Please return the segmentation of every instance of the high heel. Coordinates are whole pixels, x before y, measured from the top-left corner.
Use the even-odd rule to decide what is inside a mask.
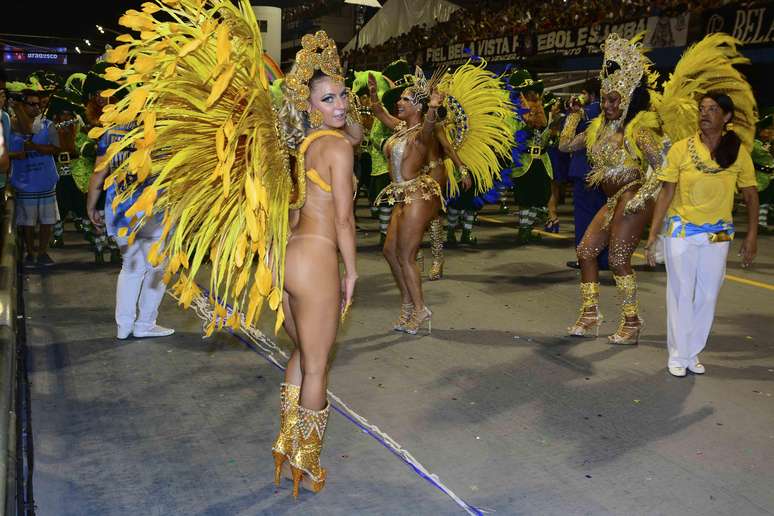
[[[322,443],[330,412],[330,405],[326,404],[325,408],[320,411],[309,410],[299,405],[298,410],[298,420],[294,430],[294,440],[295,446],[294,451],[290,459],[290,463],[293,480],[293,497],[298,498],[300,484],[315,493],[319,492],[324,488],[327,472],[321,465],[319,461],[322,449]],[[303,480],[309,480],[305,484]]]
[[[599,336],[599,330],[603,320],[603,316],[598,307],[599,303],[599,282],[581,282],[580,287],[582,302],[578,318],[573,326],[569,327],[567,331],[570,336],[583,337],[589,336],[591,328],[595,328],[595,336]]]
[[[429,308],[425,306],[423,310],[414,312],[412,317],[405,327],[405,332],[412,335],[416,335],[421,327],[425,324],[425,320],[428,324],[428,334],[431,334],[432,330],[432,323],[431,321],[432,313]]]
[[[638,344],[639,336],[644,323],[638,313],[638,302],[636,277],[633,273],[623,276],[613,275],[616,286],[622,298],[620,323],[616,332],[608,337],[608,341],[612,344],[623,345],[634,345]]]
[[[406,326],[413,316],[414,312],[414,307],[413,303],[406,303],[401,305],[401,311],[398,319],[394,325],[393,328],[395,331],[404,332]]]
[[[568,333],[570,336],[581,337],[591,337],[590,331],[593,329],[595,338],[599,336],[599,332],[603,321],[603,316],[598,307],[585,308],[581,308],[578,318],[574,324],[574,325],[568,328]]]
[[[272,453],[274,460],[274,481],[276,486],[280,487],[282,467],[285,461],[289,459],[293,449],[293,430],[297,421],[297,410],[299,397],[300,387],[292,384],[282,383],[280,387],[280,431],[272,447]]]
[[[623,345],[637,345],[638,343],[640,332],[644,326],[644,322],[638,315],[636,320],[629,320],[623,315],[618,328],[614,334],[607,337],[610,344]]]

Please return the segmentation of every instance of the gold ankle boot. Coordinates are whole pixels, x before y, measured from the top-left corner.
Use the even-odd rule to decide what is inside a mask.
[[[394,325],[393,329],[396,331],[404,332],[406,327],[406,326],[413,316],[414,312],[414,307],[413,303],[407,303],[401,305],[401,311],[398,319]]]
[[[290,458],[293,448],[293,432],[297,419],[297,411],[300,389],[300,387],[289,383],[282,383],[280,387],[280,431],[272,447],[272,453],[274,460],[275,467],[274,472],[274,482],[279,487],[281,479],[281,471],[283,463]]]
[[[297,499],[299,487],[305,476],[310,483],[304,485],[316,494],[324,488],[327,472],[320,464],[320,457],[322,449],[322,443],[330,412],[330,405],[326,404],[325,408],[319,412],[298,406],[298,420],[294,430],[294,451],[290,458],[290,462],[293,479],[293,496]]]
[[[428,280],[433,281],[441,279],[443,275],[444,256],[443,247],[443,228],[440,218],[436,218],[431,223],[430,229],[431,243],[431,247],[433,259],[430,270],[428,274]]]
[[[624,276],[613,276],[617,287],[622,299],[620,323],[615,333],[607,338],[611,344],[628,345],[634,345],[638,344],[639,335],[641,330],[644,325],[644,321],[639,317],[638,310],[638,305],[636,275],[634,273]]]
[[[596,337],[599,333],[599,329],[603,320],[603,316],[599,309],[599,282],[582,282],[580,286],[582,302],[579,315],[574,325],[568,328],[568,334],[571,336],[584,337],[588,336],[592,328],[594,328]]]

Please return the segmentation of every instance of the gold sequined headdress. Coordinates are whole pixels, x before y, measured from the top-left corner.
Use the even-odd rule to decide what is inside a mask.
[[[335,41],[329,37],[325,31],[321,30],[313,34],[308,34],[302,37],[302,49],[296,53],[294,69],[285,77],[285,85],[288,98],[298,110],[308,112],[310,108],[309,98],[310,94],[309,82],[318,69],[338,82],[344,82],[343,72],[340,61]]]
[[[601,91],[603,95],[613,92],[618,93],[621,98],[620,105],[622,112],[622,118],[625,116],[634,91],[639,84],[647,70],[649,62],[643,54],[643,49],[640,42],[642,35],[634,37],[631,41],[621,37],[616,33],[611,33],[603,44],[604,55],[603,66],[600,74],[601,84]],[[613,63],[619,67],[612,71],[608,69],[609,63]]]

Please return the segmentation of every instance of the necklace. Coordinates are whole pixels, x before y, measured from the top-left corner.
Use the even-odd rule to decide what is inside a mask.
[[[722,167],[716,167],[706,164],[706,162],[699,157],[696,147],[695,141],[696,137],[694,136],[689,139],[688,144],[688,150],[692,161],[695,168],[701,172],[710,174],[714,174],[726,170]]]

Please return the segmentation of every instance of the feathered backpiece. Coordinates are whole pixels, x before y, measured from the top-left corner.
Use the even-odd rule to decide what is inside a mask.
[[[500,157],[509,157],[515,144],[513,128],[516,124],[514,106],[510,99],[510,93],[504,87],[501,79],[485,69],[486,63],[482,60],[475,64],[470,61],[442,77],[437,87],[439,91],[445,94],[444,104],[448,113],[444,125],[445,134],[462,162],[469,170],[475,181],[477,192],[482,193],[492,188],[494,178],[499,178],[501,166]],[[451,179],[449,193],[452,198],[459,193],[459,187],[455,181]]]
[[[735,114],[733,119],[734,129],[747,149],[752,149],[757,117],[756,103],[751,87],[744,77],[734,66],[749,63],[749,60],[741,55],[736,46],[741,43],[732,36],[722,33],[716,33],[707,36],[686,50],[664,87],[663,94],[656,96],[655,106],[664,124],[664,128],[671,140],[675,142],[690,136],[698,130],[698,103],[703,95],[711,91],[721,91],[731,97],[735,106]]]
[[[260,29],[248,0],[240,0],[237,5],[228,0],[168,0],[143,3],[142,12],[130,9],[118,22],[140,33],[138,39],[128,34],[116,38],[124,44],[110,51],[107,58],[114,66],[106,70],[106,78],[120,82],[119,89],[132,89],[119,103],[110,105],[100,120],[106,126],[91,133],[94,138],[110,126],[131,124],[135,127],[125,137],[108,148],[105,162],[123,149],[134,150],[106,181],[118,183],[116,205],[142,192],[126,214],[136,221],[129,233],[130,242],[143,221],[163,212],[163,235],[152,247],[148,258],[153,264],[168,259],[165,282],[178,275],[174,290],[186,308],[200,292],[194,280],[205,262],[211,262],[209,297],[216,314],[206,333],[227,324],[234,328],[255,323],[266,299],[271,309],[277,311],[277,330],[283,321],[281,304],[291,178],[287,157],[283,151],[262,59]],[[235,309],[228,317],[227,303]]]

